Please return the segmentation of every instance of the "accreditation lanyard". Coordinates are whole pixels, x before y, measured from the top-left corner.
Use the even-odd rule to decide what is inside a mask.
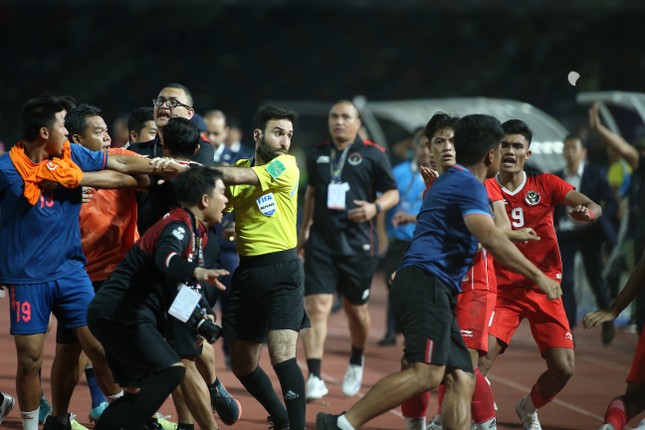
[[[336,152],[336,148],[332,146],[331,153],[330,167],[331,183],[341,183],[341,179],[342,171],[344,167],[350,147],[352,145],[348,145],[343,151],[340,156],[340,159],[336,162],[337,153]]]

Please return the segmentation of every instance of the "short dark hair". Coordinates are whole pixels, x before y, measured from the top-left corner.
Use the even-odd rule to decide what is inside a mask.
[[[133,131],[138,134],[139,134],[144,127],[146,122],[150,121],[154,121],[153,108],[146,106],[142,106],[137,108],[132,111],[128,118],[128,132]]]
[[[181,84],[177,83],[171,83],[164,85],[163,89],[164,88],[171,88],[178,89],[182,90],[185,94],[187,98],[188,104],[190,107],[194,107],[194,102],[192,94],[189,89],[185,86]]]
[[[276,105],[267,105],[260,108],[255,115],[253,119],[253,128],[262,130],[264,132],[267,124],[270,120],[283,119],[289,120],[294,125],[299,115],[295,111],[291,111]]]
[[[499,146],[504,133],[500,123],[497,119],[489,115],[477,114],[465,116],[458,121],[455,129],[454,142],[457,162],[466,166],[471,166],[479,163],[490,150]]]
[[[68,111],[65,120],[65,125],[70,135],[75,134],[82,134],[85,130],[87,126],[87,118],[93,116],[101,116],[102,112],[100,108],[86,103],[83,103]]]
[[[58,101],[64,108],[68,113],[70,111],[77,106],[77,102],[75,98],[73,96],[69,95],[61,95],[63,96],[58,96],[56,97]]]
[[[176,117],[170,119],[164,128],[163,139],[163,146],[167,149],[171,156],[180,158],[189,159],[193,156],[201,138],[200,132],[196,124],[190,120],[185,118]]]
[[[191,206],[199,204],[203,195],[206,194],[211,195],[216,185],[216,181],[222,179],[222,174],[214,169],[202,166],[194,165],[189,170],[179,174],[174,180],[174,188],[177,200],[182,206]]]
[[[521,120],[517,119],[510,119],[501,124],[504,134],[508,135],[515,134],[519,134],[525,137],[528,143],[529,148],[532,141],[533,133],[531,129],[528,124]]]
[[[64,106],[60,102],[55,96],[43,96],[28,100],[23,106],[21,114],[21,133],[22,139],[29,142],[34,140],[38,137],[41,127],[51,128],[55,121],[55,117],[58,112],[65,110]]]
[[[448,128],[454,130],[460,117],[456,116],[452,116],[446,113],[442,112],[436,112],[431,118],[428,122],[425,128],[425,134],[428,140],[431,141],[434,134],[439,130]]]

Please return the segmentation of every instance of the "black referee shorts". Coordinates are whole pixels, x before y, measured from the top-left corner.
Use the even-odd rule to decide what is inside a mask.
[[[294,249],[253,257],[240,257],[240,263],[233,276],[228,306],[224,314],[223,323],[224,337],[261,343],[266,341],[267,331],[288,329],[298,331],[311,326],[304,309],[304,276],[302,264]]]

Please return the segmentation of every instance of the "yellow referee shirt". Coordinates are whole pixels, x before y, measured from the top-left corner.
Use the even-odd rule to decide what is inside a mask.
[[[261,181],[259,186],[243,185],[232,185],[227,187],[229,200],[227,210],[234,210],[235,226],[237,237],[237,251],[242,256],[257,256],[292,249],[297,246],[297,207],[299,176],[299,170],[294,156],[289,155],[280,155],[267,164],[259,166],[251,166],[251,159],[242,159],[235,163],[234,167],[252,167]]]

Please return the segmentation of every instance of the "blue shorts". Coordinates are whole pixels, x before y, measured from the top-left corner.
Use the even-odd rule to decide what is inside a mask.
[[[91,282],[85,270],[82,268],[54,281],[36,284],[7,285],[10,295],[10,312],[11,320],[10,333],[14,335],[18,334],[25,335],[46,333],[49,323],[50,313],[53,312],[60,324],[69,329],[87,326],[87,310],[90,302],[94,296],[94,290]]]

